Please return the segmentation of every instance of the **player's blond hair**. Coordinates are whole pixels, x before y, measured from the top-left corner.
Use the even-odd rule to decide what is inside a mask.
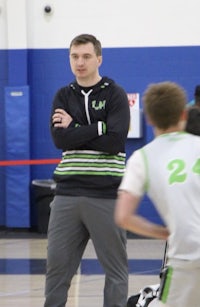
[[[174,82],[166,81],[167,82],[162,82],[149,85],[143,95],[144,110],[147,116],[152,123],[157,127],[161,129],[166,129],[177,124],[180,120],[180,118],[185,108],[187,101],[187,96],[185,90],[180,86]]]

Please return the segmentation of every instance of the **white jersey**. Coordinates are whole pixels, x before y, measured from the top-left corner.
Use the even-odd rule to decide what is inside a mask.
[[[200,137],[183,132],[176,132],[162,135],[156,138],[151,142],[142,148],[134,152],[128,161],[126,172],[119,188],[130,192],[141,197],[146,192],[154,204],[170,232],[168,256],[173,259],[192,260],[200,262]]]

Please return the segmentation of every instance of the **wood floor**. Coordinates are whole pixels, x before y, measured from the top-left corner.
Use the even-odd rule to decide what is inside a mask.
[[[38,234],[30,235],[26,233],[22,235],[0,235],[0,307],[43,307],[44,299],[45,269],[47,241],[46,236]],[[128,242],[129,274],[129,296],[135,294],[146,285],[159,283],[159,273],[162,262],[165,242],[159,240],[139,239],[134,239],[130,238]],[[73,307],[103,307],[103,294],[104,276],[95,254],[92,243],[89,242],[78,272],[73,280],[69,295],[69,299],[66,306]]]

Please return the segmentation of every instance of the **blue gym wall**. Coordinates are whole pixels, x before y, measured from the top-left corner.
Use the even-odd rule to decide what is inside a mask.
[[[58,1],[50,0],[49,4],[53,6],[53,14],[48,16],[44,14],[45,0],[9,0],[1,2],[6,6],[8,14],[7,19],[10,23],[8,30],[2,33],[1,23],[6,14],[3,7],[0,18],[0,37],[3,38],[0,44],[0,160],[7,160],[7,145],[8,135],[6,135],[7,120],[5,92],[8,86],[27,88],[28,96],[25,103],[27,111],[27,129],[29,138],[27,141],[27,133],[23,138],[25,152],[21,155],[21,159],[39,159],[60,158],[61,152],[54,147],[49,131],[49,120],[52,100],[58,88],[68,83],[74,78],[70,70],[68,59],[68,50],[69,42],[75,35],[85,32],[94,34],[102,41],[103,49],[103,63],[100,69],[101,75],[107,75],[123,86],[127,93],[139,92],[141,97],[146,87],[150,83],[168,80],[177,82],[186,89],[188,96],[188,101],[192,99],[195,85],[200,83],[199,77],[200,65],[199,57],[200,49],[199,34],[194,22],[199,20],[194,16],[189,19],[193,21],[191,30],[189,24],[184,25],[189,16],[187,12],[191,9],[192,15],[197,12],[185,4],[181,20],[177,20],[176,15],[171,15],[171,21],[168,25],[161,20],[165,17],[167,22],[170,5],[179,12],[179,0],[169,2],[164,11],[157,0],[151,1],[158,4],[156,14],[152,4],[148,3],[149,9],[143,11],[143,4],[134,0],[125,0],[127,6],[124,6],[124,0],[114,1],[110,0],[109,4],[104,0],[106,5],[111,5],[104,20],[102,7],[97,8],[92,0],[88,0],[83,7],[83,1],[79,0],[66,4],[66,0]],[[30,227],[31,214],[29,210],[32,198],[30,191],[32,179],[47,179],[51,178],[55,165],[51,164],[39,165],[24,166],[18,174],[15,168],[0,166],[0,226],[13,227]],[[142,137],[137,139],[127,139],[126,146],[127,158],[135,150],[150,141],[153,137],[152,129],[142,118]],[[140,210],[142,214],[152,220],[161,222],[150,201],[144,196]],[[21,38],[24,28],[24,24],[18,29],[20,22],[20,13],[22,22],[27,23],[27,33]],[[10,199],[14,192],[13,199],[18,205],[8,210]],[[14,125],[18,110],[13,108],[12,120]],[[10,184],[10,170],[14,172],[15,180]],[[112,9],[112,2],[117,6],[117,13]],[[117,20],[121,10],[125,12],[120,17],[120,24]],[[16,138],[21,127],[17,127],[16,119]],[[27,211],[26,219],[19,213]],[[138,16],[131,13],[134,9],[138,11]],[[14,145],[14,152],[19,153],[18,147]],[[22,181],[18,175],[25,172]],[[92,15],[91,6],[96,13]],[[74,10],[77,4],[80,10]],[[9,33],[13,24],[13,33]],[[18,15],[12,13],[17,9]],[[196,1],[191,0],[190,6]],[[102,23],[97,23],[99,17]],[[16,154],[13,159],[20,157]],[[25,196],[22,200],[18,196]],[[64,11],[61,5],[66,6]],[[8,216],[11,212],[12,217]],[[152,16],[151,20],[147,20]]]

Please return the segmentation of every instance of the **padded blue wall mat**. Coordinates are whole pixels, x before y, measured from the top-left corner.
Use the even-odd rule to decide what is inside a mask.
[[[29,129],[29,86],[16,86],[14,87],[5,87],[5,118],[6,122],[5,129],[6,134],[5,141],[6,160],[21,160],[30,158],[29,137],[30,134]],[[21,166],[10,166],[6,167],[6,176],[5,178],[6,186],[6,227],[30,227],[30,217],[29,213],[30,211],[29,200],[30,168],[26,165]]]

